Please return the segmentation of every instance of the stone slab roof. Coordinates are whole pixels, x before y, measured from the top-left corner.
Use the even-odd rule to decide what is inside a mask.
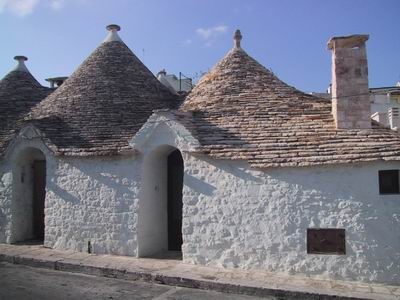
[[[4,155],[5,150],[14,136],[23,126],[23,120],[30,110],[33,107],[48,95],[53,90],[42,86],[40,84],[27,70],[14,70],[8,73],[0,82],[0,157]]]
[[[200,80],[198,84],[187,97],[179,110],[174,112],[175,116],[199,141],[201,145],[199,152],[217,159],[230,159],[247,160],[254,168],[300,166],[360,162],[380,160],[400,160],[400,136],[395,132],[374,122],[371,130],[336,130],[331,110],[331,101],[306,94],[284,83],[245,52],[238,44],[213,69]]]
[[[127,142],[146,121],[155,109],[175,108],[180,100],[160,83],[157,79],[119,38],[114,31],[111,37],[107,38],[58,89],[33,109],[28,121],[33,123],[54,145],[56,154],[63,155],[85,156],[98,155],[116,155],[131,150]]]

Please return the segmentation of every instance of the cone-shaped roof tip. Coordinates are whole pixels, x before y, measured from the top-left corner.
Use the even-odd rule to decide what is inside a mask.
[[[106,26],[106,28],[109,32],[109,33],[105,40],[104,39],[104,43],[108,42],[117,41],[122,42],[122,41],[117,32],[121,30],[121,28],[119,25],[113,24],[109,24],[111,25]]]
[[[238,28],[235,32],[233,37],[234,41],[234,47],[237,48],[241,48],[241,45],[242,35],[239,29]]]
[[[105,28],[109,31],[120,31],[121,29],[122,28],[118,25],[114,24],[111,24],[109,25]]]
[[[14,57],[14,60],[19,61],[27,61],[28,59],[26,56],[18,55]]]
[[[28,58],[26,56],[18,55],[14,57],[14,61],[15,59],[18,63],[17,65],[13,70],[13,71],[17,71],[28,72],[29,74],[29,71],[26,66],[24,62],[28,60]]]

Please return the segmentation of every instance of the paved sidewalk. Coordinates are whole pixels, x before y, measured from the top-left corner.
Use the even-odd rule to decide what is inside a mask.
[[[375,299],[379,300],[400,299],[400,286],[389,286],[389,285],[314,279],[300,276],[283,276],[264,272],[215,268],[185,264],[178,260],[137,258],[107,255],[98,255],[67,251],[52,250],[38,245],[16,245],[0,244],[0,261],[37,267],[102,276],[112,277],[130,280],[139,280],[176,286],[206,289],[224,292],[250,295],[283,297],[285,299]]]

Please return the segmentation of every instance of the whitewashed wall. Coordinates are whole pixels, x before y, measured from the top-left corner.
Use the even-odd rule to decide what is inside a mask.
[[[8,243],[10,242],[9,238],[11,234],[11,215],[12,183],[12,179],[11,164],[5,161],[0,161],[0,243]]]
[[[298,273],[328,278],[395,283],[400,284],[400,195],[379,195],[378,182],[378,169],[400,169],[400,163],[373,163],[360,165],[301,168],[270,169],[265,172],[250,171],[244,163],[218,161],[185,155],[184,200],[184,216],[183,223],[184,243],[183,252],[185,262],[200,264],[263,270],[293,274]],[[346,232],[346,255],[307,255],[306,250],[306,228],[344,228]]]
[[[141,168],[141,162],[133,157],[91,158],[69,158],[55,157],[38,137],[32,136],[28,138],[18,138],[14,144],[6,160],[0,162],[0,242],[11,243],[29,238],[30,221],[28,208],[32,206],[28,179],[25,185],[19,182],[21,174],[27,167],[24,163],[27,159],[25,153],[30,153],[29,149],[38,149],[45,155],[46,161],[45,235],[44,245],[57,249],[67,249],[87,252],[90,240],[92,253],[105,253],[137,256],[136,210]]]
[[[53,176],[49,179],[46,191],[46,204],[45,245],[58,249],[69,249],[81,251],[88,251],[88,241],[90,241],[93,253],[104,253],[137,256],[137,232],[136,228],[137,219],[136,208],[138,200],[137,198],[140,179],[140,164],[133,158],[113,158],[59,158]]]
[[[31,226],[32,216],[27,217],[27,213],[32,209],[31,170],[30,165],[23,165],[37,154],[36,151],[45,155],[48,168],[54,165],[54,161],[48,149],[39,138],[22,138],[20,135],[10,149],[0,164],[0,242],[12,243],[20,240],[23,235],[28,240],[33,231]],[[23,172],[27,183],[25,187],[20,183]]]
[[[288,274],[303,274],[317,277],[349,280],[382,282],[400,284],[400,195],[379,195],[378,171],[385,169],[400,169],[400,162],[383,162],[303,168],[276,168],[263,171],[251,170],[245,162],[213,160],[208,157],[194,156],[183,150],[184,167],[183,210],[183,258],[185,262],[190,263],[233,268],[256,269]],[[182,150],[187,146],[184,141],[189,139],[179,126],[167,120],[161,114],[158,121],[161,125],[147,123],[139,135],[147,138],[134,140],[133,144],[142,150],[144,158],[166,144]],[[306,249],[306,228],[342,228],[346,230],[346,255],[308,255]],[[152,222],[152,226],[161,226],[156,222]]]
[[[34,187],[33,162],[35,160],[45,160],[46,158],[44,153],[39,148],[27,147],[18,152],[12,164],[13,165],[12,172],[13,176],[12,189],[12,207],[11,211],[12,215],[11,221],[11,233],[10,242],[18,242],[35,238],[34,229],[34,215],[33,194]]]
[[[147,182],[142,181],[143,162],[156,150],[169,145],[182,151],[185,167],[183,198],[183,260],[188,263],[223,266],[232,268],[257,269],[281,273],[304,274],[317,277],[393,283],[400,284],[400,195],[379,195],[378,184],[378,169],[400,169],[400,162],[385,162],[323,167],[270,169],[264,172],[251,170],[245,162],[218,161],[205,157],[190,155],[180,128],[171,128],[163,123],[145,137],[140,148],[142,152],[137,157],[113,158],[56,158],[45,153],[47,161],[47,175],[45,213],[45,245],[53,248],[87,251],[87,242],[91,241],[93,252],[137,256],[141,241],[138,237],[139,219],[149,226],[165,226],[164,222],[153,218],[143,210],[143,201],[153,194],[146,192],[145,186],[152,183],[152,175],[157,176],[157,169],[147,178]],[[306,228],[345,228],[347,255],[307,255],[306,250]],[[3,162],[0,166],[0,200],[0,241],[9,241],[11,201],[10,196],[11,166]],[[33,142],[19,144],[20,150]],[[154,227],[145,232],[161,232]],[[165,197],[158,197],[159,201],[165,201]]]

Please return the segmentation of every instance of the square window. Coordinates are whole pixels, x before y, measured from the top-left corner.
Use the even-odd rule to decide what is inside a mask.
[[[307,228],[307,254],[346,254],[345,241],[345,229],[319,229]]]
[[[379,190],[380,194],[398,194],[400,193],[399,182],[399,170],[383,170],[379,171]]]

